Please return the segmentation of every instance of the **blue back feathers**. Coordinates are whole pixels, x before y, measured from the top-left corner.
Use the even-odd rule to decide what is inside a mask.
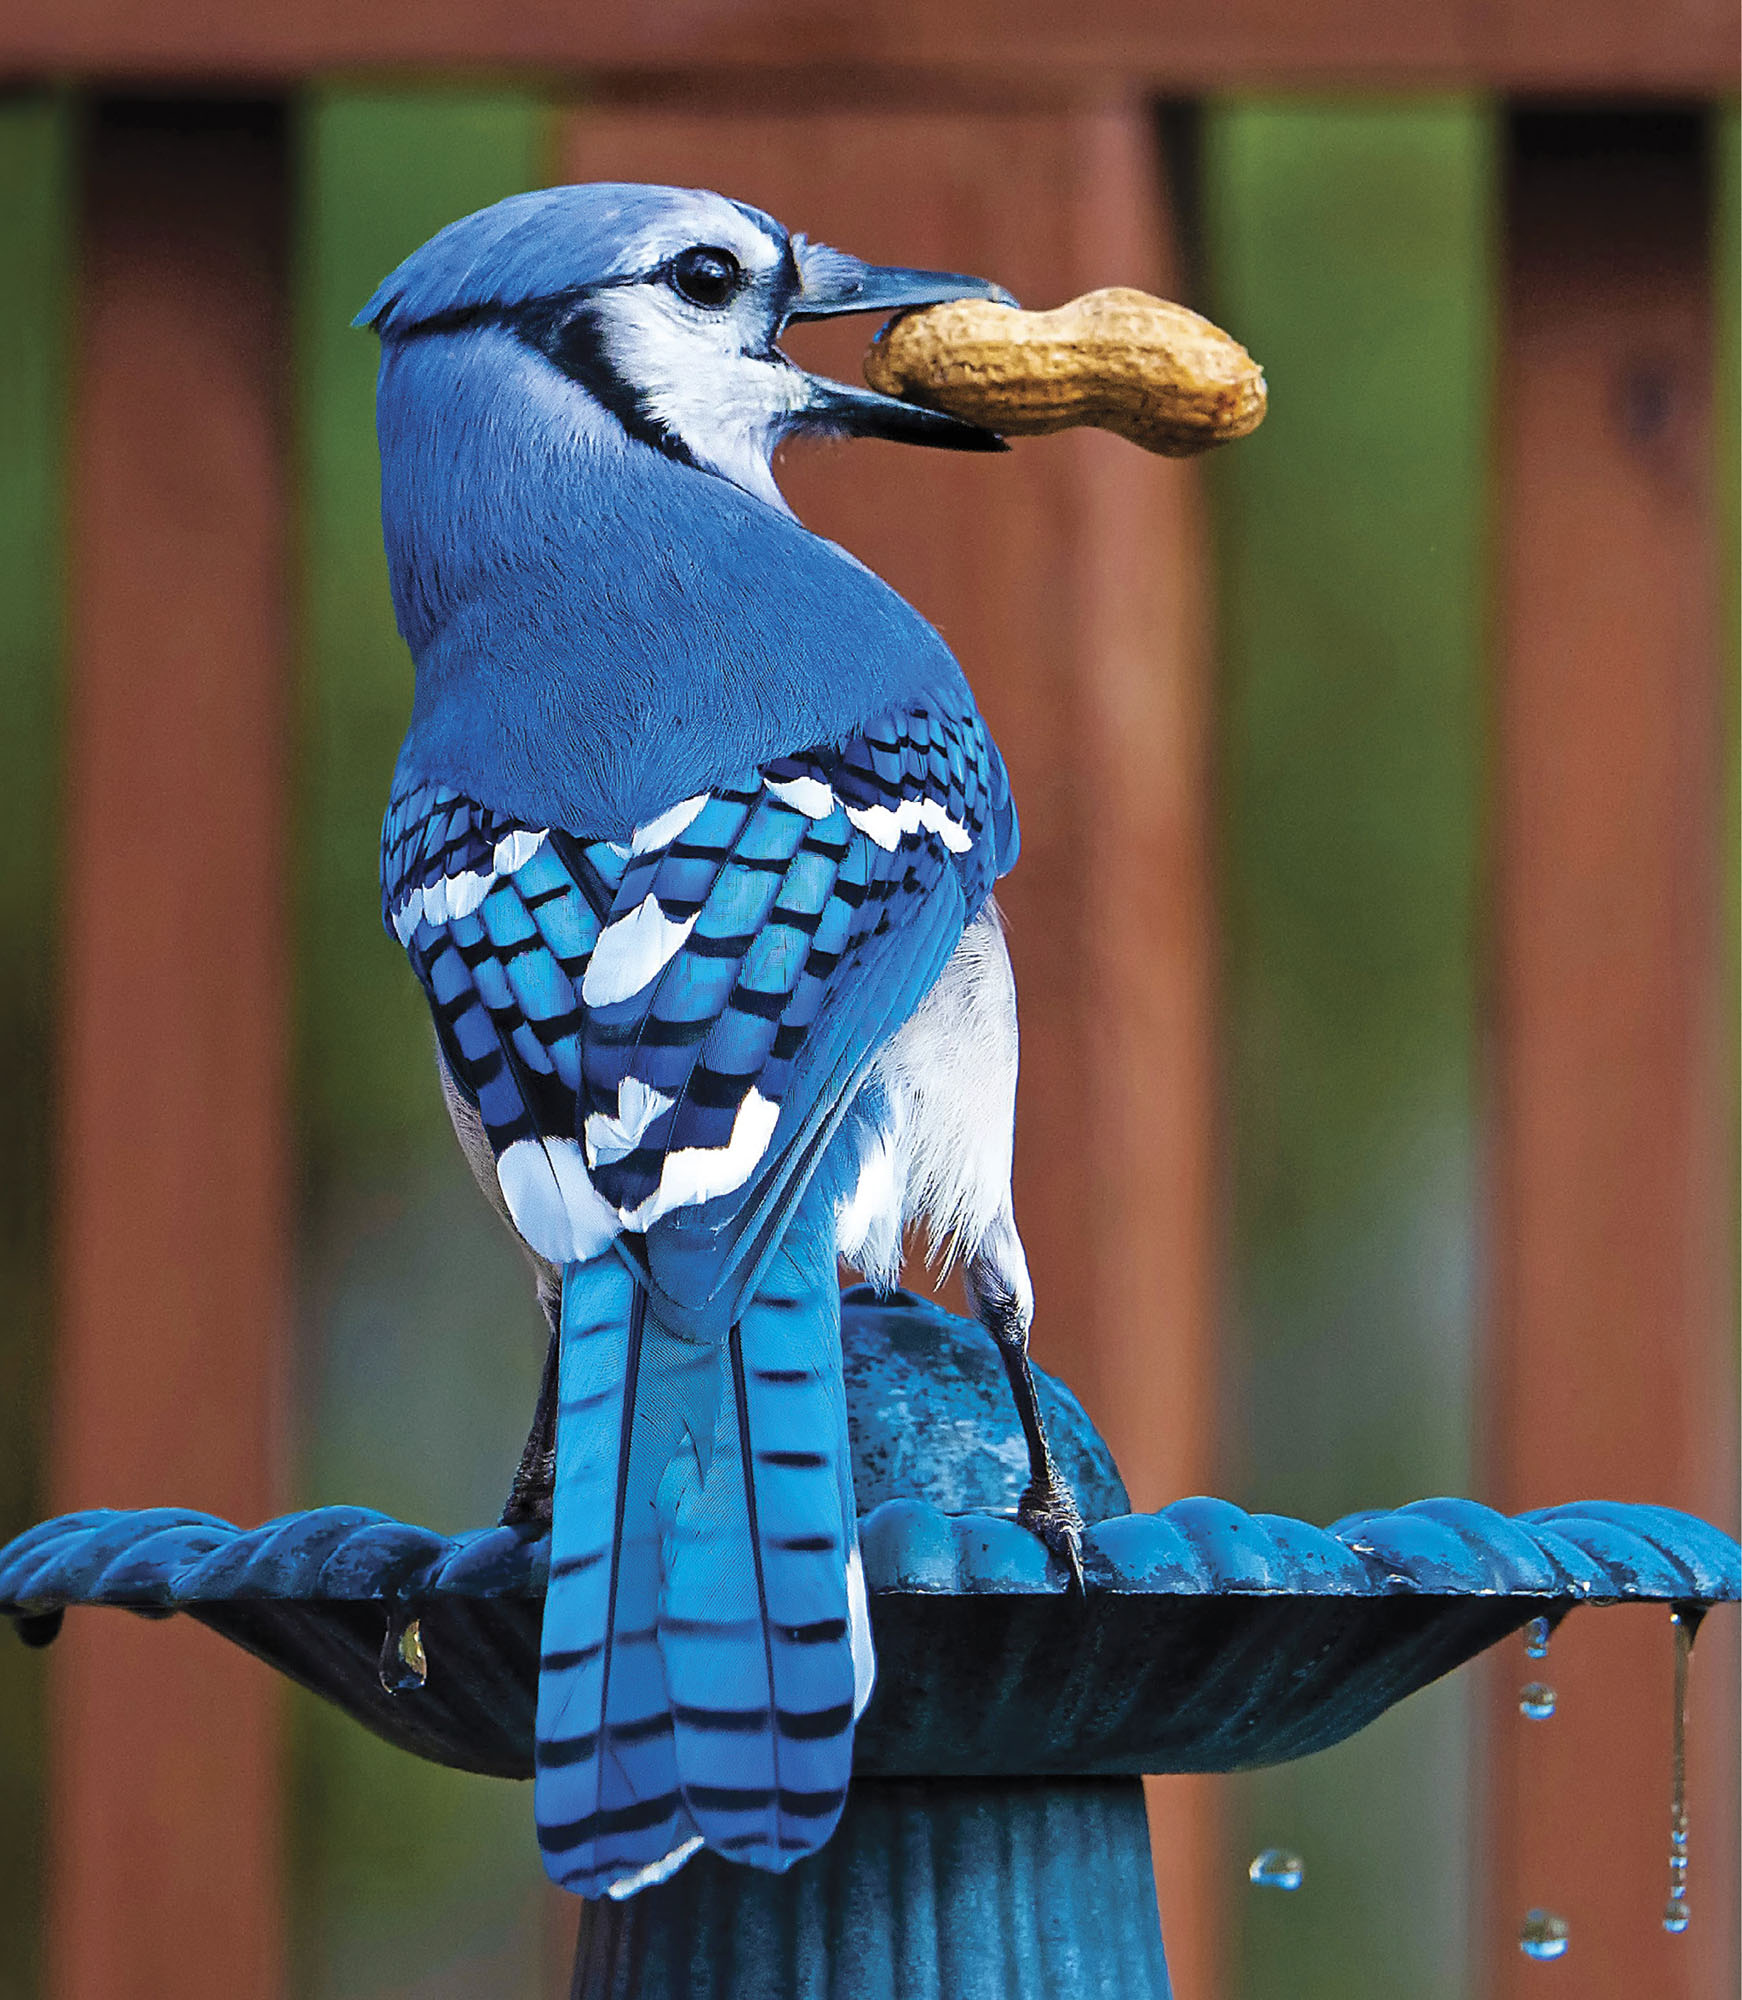
[[[768,219],[712,195],[608,185],[522,195],[450,227],[401,266],[364,310],[384,336],[378,396],[384,524],[396,613],[419,670],[399,779],[439,778],[521,819],[617,838],[668,805],[789,750],[842,743],[856,726],[912,697],[971,702],[959,668],[932,626],[854,558],[743,491],[636,438],[506,327],[492,323],[417,333],[430,317],[610,278],[619,217],[645,225],[666,208],[718,203],[778,231]]]

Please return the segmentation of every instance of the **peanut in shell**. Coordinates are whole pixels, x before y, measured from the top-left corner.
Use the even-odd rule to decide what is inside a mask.
[[[1203,317],[1179,305],[1125,287],[1086,294],[1051,311],[1031,312],[979,299],[959,300],[903,314],[882,330],[866,354],[863,374],[872,388],[1011,436],[1042,434],[1079,426],[1105,428],[1154,453],[1183,458],[1250,434],[1264,418],[1267,392],[1261,369],[1237,342]]]

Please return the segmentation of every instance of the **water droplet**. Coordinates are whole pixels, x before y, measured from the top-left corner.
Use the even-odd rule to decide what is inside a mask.
[[[384,1691],[395,1695],[423,1686],[428,1678],[428,1663],[422,1640],[420,1621],[416,1616],[406,1617],[402,1611],[392,1610],[389,1616],[378,1667],[378,1676]]]
[[[1546,1616],[1537,1616],[1529,1621],[1524,1630],[1524,1641],[1526,1656],[1534,1660],[1546,1657],[1552,1631],[1551,1623]]]
[[[1674,1644],[1669,1879],[1669,1896],[1663,1912],[1663,1929],[1675,1936],[1688,1930],[1691,1919],[1687,1897],[1689,1866],[1689,1822],[1686,1801],[1686,1734],[1688,1677],[1693,1639],[1699,1623],[1698,1615],[1678,1607],[1671,1613]]]
[[[1248,1876],[1251,1884],[1289,1891],[1299,1890],[1304,1880],[1304,1863],[1297,1854],[1281,1848],[1266,1848],[1254,1857],[1249,1865]]]
[[[52,1644],[62,1628],[63,1610],[57,1606],[38,1612],[21,1611],[15,1614],[15,1628],[19,1639],[27,1648],[40,1649]]]
[[[1529,1682],[1519,1690],[1519,1710],[1528,1719],[1539,1721],[1549,1719],[1555,1713],[1557,1697],[1554,1688],[1540,1682]]]
[[[1556,1960],[1566,1954],[1571,1940],[1567,1920],[1553,1912],[1534,1907],[1527,1912],[1520,1929],[1519,1938],[1520,1949],[1527,1957],[1540,1962]]]

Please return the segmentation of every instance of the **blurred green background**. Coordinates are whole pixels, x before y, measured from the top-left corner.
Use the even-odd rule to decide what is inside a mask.
[[[1475,1158],[1498,181],[1504,120],[1484,101],[1217,101],[1185,121],[1203,300],[1266,362],[1274,414],[1215,477],[1224,1018],[1231,1173],[1221,1490],[1245,1504],[1317,1518],[1470,1486],[1476,1278]],[[372,414],[374,343],[347,323],[384,271],[446,220],[549,176],[556,107],[528,91],[330,91],[301,101],[296,263],[301,652],[297,870],[297,1100],[302,1121],[298,1504],[357,1501],[451,1530],[494,1517],[536,1387],[543,1332],[518,1255],[472,1193],[432,1084],[424,1007],[376,915],[375,832],[411,688],[379,552]],[[35,1517],[47,1322],[56,790],[67,305],[72,259],[71,100],[0,102],[0,1078],[0,1522]],[[1229,2000],[1470,1997],[1472,1694],[1458,1679],[1424,1693],[1339,1752],[1230,1783]],[[294,1992],[308,2000],[540,1995],[559,1961],[523,1790],[414,1763],[299,1694],[293,1696]],[[0,1651],[0,2000],[38,1993],[40,1676],[17,1648]],[[1726,434],[1734,440],[1736,119],[1721,123]],[[1306,1855],[1310,1895],[1248,1893],[1245,1857],[1271,1843]]]
[[[1477,945],[1487,554],[1499,119],[1469,101],[1234,104],[1214,108],[1204,124],[1202,235],[1214,313],[1264,358],[1273,412],[1255,439],[1217,464],[1225,1031],[1233,1185],[1223,1460],[1226,1490],[1245,1505],[1319,1521],[1436,1492],[1472,1492]],[[1285,1845],[1308,1858],[1312,1895],[1253,1894],[1237,1905],[1235,1993],[1256,1998],[1315,1992],[1454,2000],[1470,1991],[1472,1683],[1460,1675],[1427,1690],[1333,1753],[1233,1782],[1247,1847]]]

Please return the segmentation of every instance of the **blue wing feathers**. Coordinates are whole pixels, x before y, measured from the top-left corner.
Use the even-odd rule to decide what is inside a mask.
[[[633,1891],[705,1843],[762,1867],[781,1868],[827,1839],[845,1799],[859,1686],[847,1573],[855,1532],[839,1354],[833,1170],[817,1172],[868,1064],[935,979],[1015,843],[1003,770],[977,716],[931,709],[896,714],[838,747],[786,756],[616,842],[514,821],[437,784],[402,784],[383,827],[384,912],[426,988],[447,1066],[479,1109],[511,1202],[507,1155],[529,1138],[551,1163],[529,1198],[540,1216],[582,1189],[618,1232],[614,1251],[565,1250],[555,1512],[539,1696],[536,1816],[549,1873],[581,1894]],[[602,936],[621,923],[616,961],[595,1005],[582,992]],[[726,1175],[690,1167],[672,1195],[673,1162],[732,1161]],[[765,1119],[737,1161],[744,1119]],[[626,994],[623,963],[646,975]]]
[[[915,707],[832,749],[792,754],[703,801],[661,846],[592,841],[561,829],[532,829],[427,781],[403,787],[390,806],[383,844],[384,910],[430,990],[445,1054],[462,1088],[477,1100],[497,1154],[523,1136],[581,1141],[592,1113],[618,1119],[628,1078],[667,1100],[606,1151],[593,1146],[586,1167],[601,1195],[627,1218],[654,1202],[672,1153],[725,1153],[751,1091],[780,1109],[822,1074],[805,1047],[843,959],[863,955],[939,891],[964,918],[980,905],[1002,858],[1002,838],[987,820],[996,754],[972,708],[951,716]],[[640,991],[589,1009],[578,992],[602,932],[651,900],[667,923],[689,925],[680,947]],[[950,852],[910,815],[923,798],[958,828]],[[947,949],[925,971],[934,978]]]

